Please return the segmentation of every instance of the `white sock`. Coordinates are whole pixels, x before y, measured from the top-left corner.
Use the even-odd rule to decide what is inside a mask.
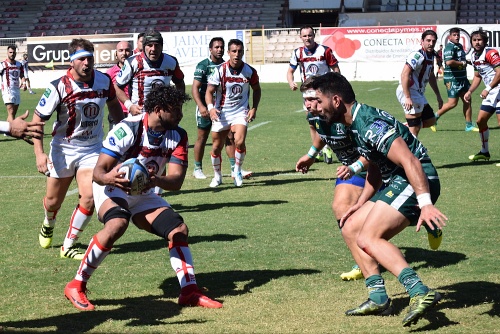
[[[479,134],[482,144],[481,152],[485,153],[488,152],[489,152],[489,147],[488,143],[489,137],[489,128],[488,128],[482,132],[480,130]]]
[[[221,157],[220,155],[216,156],[211,155],[211,159],[214,171],[214,176],[220,180],[222,178],[221,167]]]
[[[82,260],[79,268],[75,277],[76,280],[86,282],[88,281],[93,273],[102,262],[111,250],[102,246],[98,241],[96,236],[94,235],[90,242],[88,247]]]
[[[242,151],[241,151],[237,149],[235,151],[235,166],[234,170],[236,176],[237,173],[241,173],[242,167],[246,154],[246,150]]]
[[[181,289],[189,285],[196,284],[196,280],[194,270],[192,256],[189,248],[187,243],[181,242],[169,243],[170,262],[172,267],[176,273]]]
[[[63,243],[63,249],[66,250],[72,247],[77,240],[88,224],[92,217],[93,212],[88,211],[79,205],[75,208],[70,221],[70,225]]]
[[[45,218],[44,220],[44,224],[51,227],[54,227],[56,222],[56,216],[58,212],[58,210],[52,211],[48,211],[48,209],[46,207],[45,202],[46,198],[44,196],[43,202]]]

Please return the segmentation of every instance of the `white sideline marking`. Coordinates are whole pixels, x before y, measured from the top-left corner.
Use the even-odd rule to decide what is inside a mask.
[[[376,88],[370,89],[367,91],[374,91],[379,90],[382,88],[378,87]]]
[[[307,110],[301,109],[299,110],[294,111],[298,113],[299,112],[307,112]]]
[[[268,122],[264,122],[253,125],[249,127],[248,126],[248,131],[249,131],[256,128],[267,124],[271,122],[272,121],[266,121]]]
[[[0,176],[0,179],[16,179],[20,178],[24,179],[31,178],[46,178],[46,176],[41,176],[43,175],[38,176],[34,175],[25,176],[19,175],[14,175],[12,176]],[[78,188],[74,188],[76,189],[70,190],[66,193],[66,197],[71,196],[75,194],[78,194]]]
[[[37,178],[46,177],[41,175],[39,176],[35,175],[23,176],[17,175],[13,175],[15,176],[0,176],[0,179],[13,178],[13,179],[22,178],[24,179],[29,178]],[[249,127],[248,126],[248,131],[259,127],[267,124],[271,122],[272,121],[266,121],[268,122],[264,122],[253,125]],[[66,197],[71,196],[75,194],[78,194],[78,188],[74,188],[76,189],[70,190],[66,193]],[[287,174],[283,174],[281,175],[285,175]],[[289,174],[292,175],[294,174]]]

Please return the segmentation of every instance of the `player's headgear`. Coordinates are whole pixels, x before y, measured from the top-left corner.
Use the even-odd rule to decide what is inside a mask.
[[[145,34],[143,44],[146,45],[150,44],[151,43],[157,43],[161,45],[163,45],[163,39],[162,34],[156,31],[150,31]]]

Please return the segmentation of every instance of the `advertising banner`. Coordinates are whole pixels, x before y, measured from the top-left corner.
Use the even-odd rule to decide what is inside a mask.
[[[416,25],[414,26],[383,26],[361,27],[320,28],[320,38],[319,42],[332,48],[339,61],[346,63],[355,62],[404,62],[408,54],[420,48],[421,35],[425,30],[430,29],[436,31],[438,38],[436,49],[441,45],[446,45],[450,29],[456,26],[448,25]],[[482,28],[488,31],[490,43],[488,44],[493,47],[500,47],[500,26],[496,25],[483,25]],[[470,43],[470,33],[479,27],[472,25],[462,25],[461,43],[468,54],[471,48]]]

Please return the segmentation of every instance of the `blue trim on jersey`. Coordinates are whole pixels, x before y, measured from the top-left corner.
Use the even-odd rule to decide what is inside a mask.
[[[295,70],[297,69],[298,65],[294,65],[290,64],[290,67]]]
[[[361,188],[364,188],[365,184],[365,178],[362,177],[358,175],[354,175],[354,176],[347,180],[345,180],[338,178],[336,180],[336,186],[340,184],[349,184],[357,186]]]
[[[121,157],[122,156],[117,153],[108,149],[103,147],[102,149],[101,147],[101,153],[106,154],[110,156],[119,160]]]

